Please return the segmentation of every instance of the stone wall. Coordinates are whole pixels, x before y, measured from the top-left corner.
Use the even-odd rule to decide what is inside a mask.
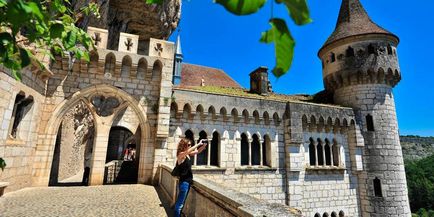
[[[218,151],[218,165],[200,165],[193,167],[194,174],[214,181],[228,187],[266,201],[284,204],[286,199],[285,170],[284,171],[285,157],[282,117],[285,110],[285,103],[272,101],[265,102],[257,99],[243,99],[228,96],[208,94],[191,91],[175,90],[173,97],[176,103],[172,105],[170,128],[168,143],[167,162],[173,164],[176,157],[176,150],[179,140],[185,137],[185,132],[190,129],[193,133],[195,142],[199,140],[199,132],[204,131],[211,141],[214,132],[218,132],[220,136]],[[264,143],[264,135],[270,139],[269,145],[261,144],[266,146],[266,159],[262,165],[241,165],[241,136],[244,132],[250,142],[255,134],[259,137],[260,143]],[[228,111],[224,115],[218,111]]]
[[[69,72],[69,57],[59,58],[52,64],[53,75],[48,81],[47,97],[42,116],[43,120],[39,129],[38,150],[35,154],[37,158],[34,167],[34,185],[46,185],[50,170],[51,162],[53,157],[54,143],[60,121],[67,110],[71,108],[80,100],[84,101],[96,119],[96,143],[94,147],[93,168],[98,168],[98,177],[94,184],[102,182],[104,163],[109,131],[112,125],[128,125],[127,128],[136,128],[139,123],[143,135],[140,160],[139,177],[139,183],[151,183],[158,163],[164,160],[161,153],[161,137],[167,137],[169,113],[169,104],[165,99],[170,99],[173,59],[146,56],[103,49],[99,49],[96,53],[92,51],[90,63],[76,61]],[[131,106],[139,119],[134,122],[126,120]],[[114,99],[118,100],[118,104],[113,108],[107,107],[108,100],[114,103]],[[97,100],[102,107],[97,107],[92,100]],[[92,169],[91,174],[97,174]],[[95,164],[96,159],[101,162]],[[97,95],[100,98],[94,99]]]
[[[325,105],[316,105],[304,103],[290,103],[288,110],[290,118],[285,123],[286,126],[285,141],[287,151],[286,156],[287,160],[288,186],[288,205],[301,209],[306,216],[313,216],[318,213],[321,217],[325,214],[331,215],[332,213],[336,214],[342,211],[347,216],[359,216],[359,207],[358,200],[359,196],[358,189],[357,171],[363,169],[359,167],[361,155],[355,151],[357,146],[353,111],[349,108]],[[359,163],[355,160],[359,158]]]
[[[404,166],[401,147],[399,139],[398,128],[394,99],[391,86],[384,84],[365,84],[341,88],[336,90],[335,97],[337,103],[352,106],[355,110],[357,123],[359,124],[365,140],[364,161],[365,173],[362,174],[359,180],[361,191],[365,192],[361,196],[361,206],[364,213],[368,213],[373,216],[408,216],[410,212]],[[379,192],[377,193],[374,187],[374,180],[379,180]],[[372,119],[372,123],[368,123],[368,114]]]
[[[43,95],[45,91],[45,82],[36,76],[36,74],[26,69],[22,71],[22,81],[20,82],[13,78],[10,71],[0,66],[0,150],[0,156],[5,160],[7,165],[5,170],[0,172],[0,180],[8,182],[11,184],[5,191],[14,191],[22,188],[31,186],[32,166],[34,158],[35,147],[37,138],[37,130],[41,117],[41,111],[44,100]],[[17,128],[16,134],[16,138],[10,136],[13,125],[12,117],[14,112],[15,99],[20,92],[27,98],[32,96],[33,102],[26,107],[21,120]]]
[[[192,184],[185,205],[182,212],[188,216],[241,216],[245,217],[256,216],[302,216],[300,211],[281,204],[265,202],[248,195],[214,182],[209,179],[207,179],[196,177]],[[177,179],[171,176],[170,172],[172,168],[165,165],[160,165],[160,180],[159,185],[169,203],[174,204],[177,192]]]

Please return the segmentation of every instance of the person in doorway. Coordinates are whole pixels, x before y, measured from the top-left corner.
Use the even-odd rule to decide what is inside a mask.
[[[174,217],[180,217],[181,215],[182,209],[187,198],[188,193],[193,180],[193,176],[191,168],[192,164],[190,157],[198,154],[202,152],[206,147],[207,143],[207,139],[201,139],[197,145],[191,146],[191,141],[187,139],[181,139],[178,145],[177,152],[177,164],[179,171],[180,176],[179,177],[179,192],[177,200],[175,204]]]

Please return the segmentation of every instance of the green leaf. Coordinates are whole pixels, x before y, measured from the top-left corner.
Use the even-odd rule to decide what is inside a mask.
[[[294,52],[295,42],[286,24],[285,20],[277,18],[274,18],[270,20],[271,29],[265,32],[263,32],[260,41],[264,43],[274,43],[275,49],[276,61],[276,65],[272,71],[274,75],[278,78],[283,75],[287,73],[287,72],[291,66],[293,59]]]
[[[261,8],[263,7],[266,1],[267,0],[215,0],[215,3],[217,3],[225,7],[225,9],[234,14],[239,15],[248,15],[256,12]]]
[[[76,31],[71,31],[67,33],[65,44],[64,44],[66,49],[68,50],[75,46],[76,44],[77,36],[75,32]]]
[[[64,32],[64,27],[63,25],[59,23],[54,23],[56,24],[51,25],[50,30],[50,37],[53,38],[61,38],[62,34],[63,30]]]
[[[20,81],[22,80],[22,76],[20,72],[15,69],[11,69],[13,77],[17,80]]]
[[[3,7],[7,5],[7,4],[6,0],[0,0],[0,7]]]
[[[276,0],[277,3],[281,3],[283,2],[285,4],[292,19],[297,25],[304,25],[312,22],[312,19],[310,18],[310,14],[308,6],[306,0]]]
[[[3,158],[0,158],[0,167],[2,170],[3,171],[6,166],[7,166],[5,160],[4,162]]]
[[[40,20],[43,20],[44,18],[44,16],[41,11],[39,5],[34,2],[29,2],[28,5],[29,8],[31,8],[31,10],[35,17],[36,17]]]
[[[30,63],[30,58],[29,51],[25,49],[21,48],[19,49],[20,53],[21,63],[21,67],[23,68],[29,65]]]

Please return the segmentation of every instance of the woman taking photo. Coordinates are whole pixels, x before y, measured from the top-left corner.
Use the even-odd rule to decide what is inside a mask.
[[[199,141],[199,143],[191,147],[191,142],[187,139],[181,139],[178,145],[177,152],[177,165],[179,173],[179,192],[177,200],[175,204],[175,217],[180,217],[189,190],[193,180],[193,176],[191,168],[192,164],[190,157],[192,157],[202,152],[206,147],[207,143],[207,139],[203,139]]]

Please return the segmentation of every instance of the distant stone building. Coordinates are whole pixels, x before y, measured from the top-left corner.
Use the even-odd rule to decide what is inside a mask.
[[[392,89],[401,79],[397,53],[398,37],[373,23],[358,0],[343,0],[335,30],[318,53],[322,63],[325,90],[314,96],[277,94],[272,91],[266,68],[260,67],[250,74],[250,89],[246,90],[221,70],[203,66],[183,63],[179,37],[176,44],[165,40],[177,24],[180,14],[180,0],[165,6],[142,6],[153,13],[142,18],[152,24],[159,16],[170,20],[157,26],[168,28],[147,28],[147,24],[136,21],[142,12],[135,9],[129,11],[115,3],[104,5],[103,18],[112,22],[96,21],[90,17],[84,25],[94,39],[97,50],[91,52],[90,62],[78,61],[73,62],[67,57],[57,57],[45,71],[32,66],[23,71],[22,82],[16,81],[9,70],[0,65],[0,155],[9,165],[0,175],[0,180],[10,182],[8,192],[31,186],[121,183],[154,183],[158,178],[158,168],[160,164],[174,165],[177,143],[183,137],[195,142],[204,139],[210,140],[208,148],[194,159],[194,174],[265,201],[285,204],[300,210],[304,216],[318,217],[357,216],[410,216],[410,212],[403,161]],[[136,151],[136,159],[127,164],[123,160],[128,146]],[[133,15],[132,23],[114,23],[110,16],[120,19]]]

